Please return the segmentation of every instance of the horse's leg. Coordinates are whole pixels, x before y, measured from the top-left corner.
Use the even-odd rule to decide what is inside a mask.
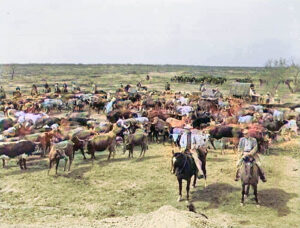
[[[246,197],[250,196],[249,195],[249,193],[250,185],[247,185],[246,193]]]
[[[241,203],[240,203],[242,207],[244,205],[244,201],[245,189],[245,185],[243,182],[242,187],[242,194]]]
[[[181,201],[182,195],[182,179],[179,179],[178,177],[179,191],[179,196],[177,200],[179,203]]]
[[[257,184],[255,184],[254,186],[253,184],[254,194],[257,208],[258,206],[259,208],[259,203],[257,193]]]
[[[2,159],[3,167],[4,169],[5,167],[5,159]]]
[[[193,188],[197,187],[196,186],[196,182],[198,173],[196,172],[195,176],[194,174]]]
[[[189,196],[190,186],[191,178],[188,178],[187,183],[186,189],[187,195],[187,201],[189,201]]]

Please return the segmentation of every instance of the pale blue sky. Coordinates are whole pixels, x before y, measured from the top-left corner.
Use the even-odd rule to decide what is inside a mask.
[[[300,64],[300,0],[159,0],[31,0],[0,0],[0,63],[129,63],[162,64],[224,65],[231,66],[263,66],[268,58],[289,58],[293,57],[296,62]]]

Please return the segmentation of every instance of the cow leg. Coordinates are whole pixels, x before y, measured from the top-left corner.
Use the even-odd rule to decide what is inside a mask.
[[[132,144],[131,152],[131,156],[133,159],[133,155],[134,147]]]
[[[206,160],[203,160],[202,163],[201,169],[202,169],[204,177],[205,183],[205,189],[207,186],[207,179],[206,164]]]
[[[68,171],[70,171],[71,165],[73,160],[73,156],[71,156],[73,155],[69,156],[69,166]]]
[[[84,149],[82,148],[80,148],[80,150],[82,154],[84,159],[86,159],[85,152],[84,154]],[[74,154],[73,157],[74,159]],[[74,151],[74,153],[75,153],[75,152]]]
[[[186,190],[187,196],[187,200],[189,200],[189,196],[190,186],[191,178],[188,178],[187,183]]]
[[[48,176],[52,167],[53,160],[50,160],[49,163]]]
[[[179,179],[178,177],[179,191],[179,196],[177,201],[180,202],[182,197],[182,179]]]
[[[68,158],[67,160],[65,156],[64,161],[65,159],[64,170],[65,173],[67,165],[68,161]]]
[[[139,156],[140,158],[142,156],[144,149],[142,144],[141,147],[141,152]]]
[[[27,168],[26,163],[26,159],[22,159],[23,161],[24,168],[26,171]]]
[[[60,159],[61,158],[56,158],[56,176],[57,174],[58,167]]]
[[[109,149],[109,154],[107,160],[110,160],[111,154],[112,152],[110,148]]]
[[[22,158],[20,158],[18,162],[19,165],[21,170],[23,169],[22,160]]]

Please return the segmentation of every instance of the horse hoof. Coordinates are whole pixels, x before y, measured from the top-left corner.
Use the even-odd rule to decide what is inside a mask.
[[[180,202],[181,200],[181,196],[179,196],[177,200],[177,202]]]
[[[258,208],[260,208],[260,205],[258,204],[255,206]]]
[[[243,203],[239,203],[241,204],[239,205],[243,207],[245,205]]]
[[[191,187],[196,188],[196,186],[194,185]]]

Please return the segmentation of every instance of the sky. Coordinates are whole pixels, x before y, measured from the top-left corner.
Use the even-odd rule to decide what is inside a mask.
[[[166,64],[229,66],[262,66],[270,59],[286,58],[291,59],[300,64],[300,0],[0,0],[0,63],[85,63]]]

